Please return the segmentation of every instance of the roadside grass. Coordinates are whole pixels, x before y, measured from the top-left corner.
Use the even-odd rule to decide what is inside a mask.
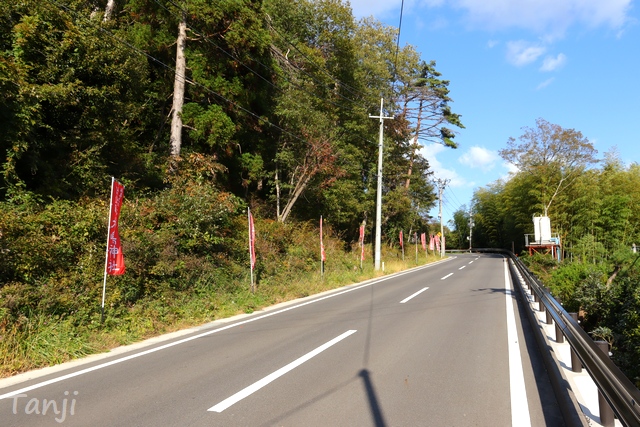
[[[181,177],[187,169],[182,169],[171,186],[150,196],[124,200],[120,229],[126,268],[125,275],[107,277],[104,323],[101,315],[107,202],[101,198],[84,198],[78,201],[56,200],[46,204],[31,203],[18,205],[0,202],[0,377],[61,363],[163,334],[243,313],[251,313],[274,304],[303,297],[409,268],[439,259],[420,250],[418,257],[408,247],[404,262],[398,247],[383,245],[381,256],[385,271],[374,271],[372,245],[365,245],[366,260],[361,264],[359,246],[348,247],[344,237],[339,237],[325,217],[323,236],[327,259],[323,276],[320,271],[319,230],[315,221],[279,222],[260,214],[260,206],[251,206],[255,217],[256,247],[255,292],[251,292],[248,262],[246,204],[234,196],[220,191],[206,179]]]
[[[384,271],[376,271],[370,259],[365,261],[361,270],[359,260],[353,252],[331,253],[330,261],[326,263],[324,275],[320,275],[320,264],[313,270],[283,273],[269,277],[264,277],[257,283],[255,292],[250,292],[249,275],[234,284],[232,291],[220,292],[214,288],[171,292],[164,294],[159,298],[145,298],[128,307],[107,308],[105,321],[101,324],[99,311],[94,311],[87,323],[76,325],[72,316],[61,319],[41,314],[36,314],[20,319],[24,324],[6,327],[0,341],[0,377],[6,377],[30,370],[58,364],[132,343],[163,334],[203,324],[242,313],[251,313],[281,302],[288,301],[404,270],[441,259],[434,256],[425,257],[423,252],[416,263],[415,258],[407,258],[403,262],[397,252],[387,248],[383,251]]]

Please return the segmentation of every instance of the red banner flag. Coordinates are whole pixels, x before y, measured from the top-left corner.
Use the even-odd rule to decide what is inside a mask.
[[[326,257],[325,250],[323,242],[323,219],[321,215],[320,220],[320,243],[321,255],[321,259],[324,263],[326,261]]]
[[[255,233],[254,220],[252,215],[249,209],[248,210],[249,236],[249,243],[250,265],[252,271],[255,266],[256,262],[255,245]]]
[[[360,235],[361,255],[361,261],[364,261],[365,259],[364,239],[365,231],[364,225],[361,225],[360,228]]]
[[[403,232],[402,229],[399,233],[399,239],[401,248],[404,249],[404,243]]]
[[[112,183],[111,203],[110,210],[108,235],[107,258],[107,274],[112,275],[121,275],[125,273],[125,267],[123,253],[119,235],[118,222],[121,209],[124,192],[124,186],[114,179]]]
[[[434,239],[435,241],[437,252],[441,253],[440,252],[440,237],[436,236]]]
[[[421,242],[423,250],[426,250],[426,237],[425,233],[422,233],[421,236]]]
[[[431,235],[430,240],[429,246],[429,250],[433,251],[435,250],[434,247],[434,242],[435,236]]]

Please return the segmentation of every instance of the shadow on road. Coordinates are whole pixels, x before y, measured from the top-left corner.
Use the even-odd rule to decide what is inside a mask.
[[[364,385],[366,391],[369,404],[375,427],[385,427],[386,425],[378,400],[376,392],[371,379],[369,371],[366,369],[360,370],[359,376],[363,379]]]

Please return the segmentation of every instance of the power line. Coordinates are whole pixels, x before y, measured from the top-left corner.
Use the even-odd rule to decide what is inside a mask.
[[[456,203],[459,209],[461,207],[466,204],[460,201],[455,193],[451,187],[449,191],[449,192],[453,198],[455,203]]]
[[[282,91],[284,90],[272,82],[250,67],[239,58],[226,50],[206,36],[203,32],[198,30],[192,25],[189,26],[190,31],[196,34],[231,58],[239,63],[248,70],[275,88]],[[351,88],[350,86],[343,83],[315,63],[300,51],[297,47],[278,32],[276,28],[270,25],[269,27],[280,37],[295,48],[302,56],[323,72],[335,82],[344,87]],[[314,83],[327,89],[332,89],[318,80],[313,76],[289,61],[289,64],[298,71],[310,78]],[[330,103],[339,108],[343,107],[331,101],[321,98],[316,94],[311,93],[305,90],[285,76],[281,76],[288,82],[305,92],[317,98]],[[265,64],[249,55],[247,55],[248,58],[262,66],[266,70],[274,72],[273,68]],[[358,106],[365,108],[356,101],[346,97],[337,92],[336,95]],[[167,1],[184,13],[187,13],[188,11],[171,0]],[[153,0],[170,14],[173,12],[157,0]],[[363,94],[354,92],[355,95],[364,96]],[[271,20],[267,13],[266,16]]]
[[[284,89],[277,85],[249,66],[237,56],[231,53],[205,35],[203,31],[198,30],[194,25],[190,24],[189,30],[217,48],[219,50],[232,59],[237,62],[249,71],[279,91],[284,91]],[[343,106],[329,100],[322,98],[316,94],[308,91],[288,78],[284,75],[280,76],[289,83],[304,92],[314,97],[330,104],[342,110]],[[294,64],[289,61],[293,68],[312,79],[313,82],[320,86],[330,89],[330,87],[317,80],[311,75]],[[258,64],[268,71],[275,72],[273,68],[256,59],[249,55],[245,55],[251,60]],[[361,106],[358,102],[344,96],[339,93],[335,93],[340,97],[356,105]],[[170,0],[167,1],[184,13],[188,11]],[[158,0],[154,0],[157,4],[171,14],[173,13]],[[276,29],[271,27],[274,31]]]
[[[317,64],[303,52],[297,47],[297,45],[290,41],[281,34],[274,26],[270,25],[270,28],[283,40],[290,45],[304,58],[310,63],[312,64],[319,70],[329,77],[334,80],[342,87],[354,95],[360,97],[365,97],[361,92],[347,84],[342,82],[338,79],[331,75],[324,67]],[[271,22],[271,18],[268,14],[266,15]],[[356,101],[346,98],[352,102],[356,103]],[[304,69],[299,71],[304,72]]]
[[[393,80],[395,84],[397,72],[397,65],[399,49],[401,31],[403,14],[404,4],[404,0],[402,0],[401,6],[399,23],[398,28],[398,34],[396,42],[396,51],[394,65],[394,73]]]
[[[125,46],[136,53],[145,57],[164,68],[177,74],[175,68],[123,39],[101,26],[95,25],[94,22],[81,15],[66,5],[58,3],[54,0],[46,0],[51,4],[63,11],[71,15],[88,23],[91,27],[104,33],[117,42]],[[304,143],[310,143],[307,140],[295,134],[272,122],[268,118],[259,115],[204,85],[184,75],[180,76],[188,83],[192,85],[200,88],[236,109],[245,113],[250,116],[267,125],[278,130],[291,137]],[[273,87],[279,90],[284,90],[274,84],[247,65],[237,57],[228,52],[192,27],[191,30],[219,49],[227,55],[264,80]],[[368,143],[373,144],[373,142],[353,132],[348,132],[352,135]],[[331,103],[339,108],[344,108],[332,102],[321,98],[317,95],[313,94],[312,95],[324,101]],[[156,0],[156,3],[170,13],[172,12]],[[268,69],[270,68],[258,60],[256,62]],[[171,2],[174,6],[178,6]]]
[[[50,3],[62,10],[72,15],[89,23],[90,26],[103,32],[116,41],[122,44],[140,55],[144,56],[168,70],[178,74],[174,68],[157,58],[138,48],[125,40],[118,37],[110,31],[100,26],[94,25],[92,21],[85,18],[65,5],[58,3],[54,0],[46,0]],[[183,75],[180,75],[186,82],[200,88],[237,109],[278,130],[302,142],[309,143],[305,139],[273,123],[268,119],[253,112],[202,84]]]
[[[190,31],[199,36],[206,41],[214,46],[235,61],[277,90],[284,92],[284,89],[269,80],[256,71],[245,63],[239,58],[217,44],[192,25],[189,26]],[[280,76],[285,80],[303,92],[315,98],[332,105],[341,110],[346,111],[344,106],[336,103],[328,99],[320,97],[318,94],[308,91],[285,76]],[[287,40],[272,26],[269,27],[291,45],[315,66],[341,85],[351,88],[337,79],[336,79],[326,71],[316,64],[303,53],[292,43]],[[329,89],[329,87],[320,82],[311,75],[294,64],[290,62],[289,63],[298,71],[307,76],[314,82],[323,87]],[[247,54],[247,56],[253,61],[259,64],[265,69],[274,72],[272,68]],[[367,139],[356,133],[349,131],[349,134],[367,143],[374,144],[374,142]],[[335,93],[340,97],[362,108],[367,108],[359,103],[338,93]],[[173,6],[186,13],[187,11],[172,1],[168,0]],[[155,0],[158,5],[171,14],[172,13],[166,6]],[[360,92],[358,95],[363,96]]]

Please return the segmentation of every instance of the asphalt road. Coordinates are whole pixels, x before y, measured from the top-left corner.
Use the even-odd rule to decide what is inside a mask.
[[[524,315],[521,315],[517,294],[511,291],[502,256],[465,254],[419,269],[352,286],[228,322],[217,322],[188,335],[9,386],[0,389],[0,426],[456,426],[561,426],[563,422]]]

